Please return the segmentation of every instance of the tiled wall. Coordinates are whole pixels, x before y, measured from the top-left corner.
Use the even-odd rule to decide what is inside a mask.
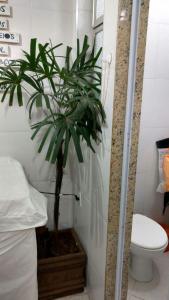
[[[168,0],[158,1],[160,0],[150,0],[150,7],[147,42],[144,79],[143,88],[143,97],[141,118],[140,133],[138,159],[136,184],[135,207],[135,212],[139,212],[160,221],[169,221],[169,209],[164,217],[162,215],[163,199],[163,195],[156,192],[158,181],[158,160],[157,151],[155,143],[158,140],[169,137],[169,4]]]
[[[70,45],[72,44],[74,27],[73,8],[76,0],[52,0],[48,1],[44,0],[9,0],[8,3],[13,7],[13,15],[9,20],[9,25],[11,31],[20,33],[22,38],[22,46],[11,46],[11,57],[16,58],[20,57],[22,48],[26,50],[29,46],[30,38],[37,37],[40,42],[45,42],[49,40],[49,38],[55,43],[63,42]],[[54,168],[49,168],[48,162],[44,162],[44,155],[37,155],[36,143],[30,142],[30,136],[31,134],[28,123],[28,119],[24,108],[13,107],[9,108],[5,105],[0,104],[0,155],[11,155],[20,161],[24,167],[29,180],[37,188],[42,191],[49,191],[53,190],[51,180],[55,178]],[[72,201],[68,199],[62,201],[61,210],[61,215],[60,219],[63,226],[72,225]],[[65,183],[63,187],[64,192],[71,192],[71,182],[68,174],[65,174]],[[50,199],[50,206],[52,206],[52,199]],[[50,226],[52,226],[52,221],[50,220]]]
[[[77,7],[78,11],[77,22],[77,30],[78,38],[80,38],[80,40],[83,40],[84,36],[87,35],[90,37],[88,38],[92,38],[93,34],[92,27],[91,28],[92,22],[92,17],[93,11],[92,13],[93,4],[93,0],[77,0]]]
[[[103,87],[104,93],[102,96],[102,102],[106,97],[105,108],[107,116],[107,125],[104,129],[103,138],[103,146],[97,148],[97,155],[86,153],[86,160],[84,166],[81,166],[79,173],[81,174],[80,178],[81,178],[80,182],[76,181],[74,186],[76,193],[81,192],[82,198],[81,205],[77,204],[75,205],[74,218],[74,224],[87,253],[88,257],[88,284],[91,300],[104,300],[105,284],[106,250],[107,240],[108,205],[109,195],[109,178],[110,162],[111,140],[112,117],[113,103],[114,77],[115,51],[116,47],[117,4],[117,2],[106,0],[105,16],[106,15],[105,21],[104,52],[103,56],[105,60],[112,55],[111,66],[106,62],[103,63],[105,77],[103,80]],[[86,33],[92,37],[92,30],[91,26],[92,22],[92,15],[91,11],[92,7],[90,0],[86,1],[78,0],[80,12],[79,17],[80,26],[78,32],[80,37]]]

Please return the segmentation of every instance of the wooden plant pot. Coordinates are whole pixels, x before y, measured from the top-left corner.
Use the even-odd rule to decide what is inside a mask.
[[[62,255],[63,256],[44,258],[38,260],[38,282],[39,296],[39,300],[52,300],[60,297],[74,294],[78,293],[83,292],[84,288],[86,284],[86,266],[87,258],[84,250],[74,230],[72,229],[67,229],[60,231],[64,233],[69,231],[69,234],[71,234],[75,241],[78,249],[77,253]]]

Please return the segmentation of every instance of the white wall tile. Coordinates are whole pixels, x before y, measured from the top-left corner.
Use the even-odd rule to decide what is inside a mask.
[[[135,212],[142,213],[157,220],[167,221],[168,217],[168,211],[165,216],[162,215],[163,203],[163,195],[156,192],[157,187],[159,182],[158,177],[158,155],[156,147],[155,142],[160,139],[167,138],[168,136],[169,128],[151,128],[141,127],[139,147],[138,155],[137,170],[136,182],[135,205]]]
[[[52,180],[55,176],[55,165],[51,164],[47,161],[45,160],[45,156],[42,154],[38,154],[37,151],[37,147],[35,146],[36,151],[35,149],[34,163],[36,167],[37,171],[37,176],[35,177],[41,181]]]
[[[26,2],[25,5],[17,5],[19,6],[12,5],[13,11],[13,15],[10,19],[9,17],[9,30],[20,34],[20,41],[21,39],[20,45],[18,45],[10,46],[11,54],[11,58],[14,59],[20,58],[22,54],[22,49],[27,50],[28,50],[29,46],[30,37],[31,19],[31,11],[30,7]],[[24,23],[23,20],[23,15],[24,17]],[[25,11],[26,9],[26,13],[25,15]],[[16,3],[18,3],[17,0]]]
[[[110,161],[111,145],[112,118],[113,106],[114,76],[115,71],[116,37],[116,33],[118,10],[117,1],[112,1],[106,0],[106,9],[105,28],[106,26],[104,41],[104,51],[105,59],[107,56],[112,57],[112,62],[110,66],[105,65],[105,72],[106,74],[103,99],[106,98],[105,109],[107,116],[107,126],[103,131],[103,150],[101,146],[96,148],[96,152],[99,159],[99,169],[94,157],[94,155],[88,158],[85,164],[86,170],[91,169],[89,173],[86,172],[88,180],[82,180],[81,183],[76,185],[76,189],[82,192],[82,202],[81,207],[77,204],[75,205],[74,216],[74,224],[86,251],[88,256],[88,286],[90,294],[90,299],[95,300],[104,300],[104,295],[106,248],[108,208],[109,190]],[[81,39],[87,32],[91,39],[93,35],[92,28],[92,11],[88,11],[89,1],[79,0],[78,35]],[[102,177],[103,185],[103,197],[100,197],[101,189],[97,189],[101,182],[97,177],[98,173]],[[78,170],[74,172],[78,175]],[[111,35],[113,39],[109,39]],[[98,190],[100,191],[98,196]]]
[[[167,138],[169,137],[169,128],[157,127],[158,128],[150,127],[144,127],[144,126],[141,121],[140,135],[139,138],[138,156],[137,161],[137,172],[149,171],[153,172],[151,173],[153,174],[157,172],[158,162],[158,153],[156,145],[156,141]]]
[[[26,112],[26,108],[25,107],[21,107],[19,108],[17,103],[15,106],[11,107],[8,106],[8,103],[4,102],[6,103],[0,103],[0,132],[15,131],[28,131],[30,130],[28,116]]]
[[[56,12],[60,12],[67,11],[72,12],[73,10],[74,5],[76,0],[58,0],[54,1],[38,0],[30,0],[32,9],[36,9],[35,8],[42,10],[42,9],[47,11],[48,10],[55,10]]]
[[[83,202],[81,207],[80,208],[80,203],[74,203],[74,225],[80,237],[82,243],[87,253],[88,253],[89,239],[90,233],[91,227],[90,229],[91,219],[91,207],[89,202],[84,199],[83,198]]]
[[[143,87],[143,97],[141,117],[140,132],[138,153],[137,166],[136,188],[135,199],[135,212],[142,213],[158,221],[169,222],[169,210],[167,209],[165,216],[162,215],[163,203],[163,195],[156,192],[158,181],[158,154],[156,146],[156,141],[169,137],[169,120],[168,116],[169,106],[169,54],[169,4],[167,0],[157,1],[159,0],[150,0],[150,8],[148,29],[145,64],[145,69]]]
[[[78,5],[80,10],[90,10],[88,11],[92,12],[92,1],[90,0],[78,0]]]
[[[30,7],[27,7],[26,12],[25,14],[25,4],[24,6],[20,5],[16,7],[13,5],[12,7],[13,11],[13,15],[12,17],[8,19],[9,23],[9,30],[15,32],[23,34],[27,36],[28,35],[30,31],[31,21],[31,11]],[[23,15],[24,17],[24,23],[23,20]]]
[[[59,13],[55,11],[51,11],[49,10],[47,11],[43,10],[36,9],[32,10],[32,31],[31,33],[33,37],[37,37],[39,41],[44,43],[50,39],[55,43],[70,43],[72,39],[73,23],[73,19],[71,14],[65,12]]]
[[[145,127],[150,127],[163,128],[168,127],[169,129],[168,107],[169,99],[169,80],[161,79],[145,79],[144,82],[143,95],[143,99],[141,117],[141,124]]]
[[[147,40],[146,52],[145,65],[145,78],[162,78],[169,79],[169,70],[167,67],[169,64],[169,54],[168,56],[169,50],[169,23],[168,25],[164,24],[157,24],[149,23],[148,27]]]
[[[21,57],[21,49],[28,50],[31,38],[36,37],[38,38],[40,42],[47,42],[50,37],[53,41],[53,43],[62,42],[71,45],[73,40],[74,29],[74,25],[73,21],[75,0],[52,0],[48,1],[40,0],[33,1],[27,0],[8,0],[10,6],[11,4],[13,13],[9,20],[9,30],[19,32],[22,38],[22,45],[11,46],[11,58],[13,59]],[[29,127],[29,123],[27,119],[27,115],[24,108],[18,108],[16,105],[10,109],[6,104],[0,104],[0,138],[1,140],[0,155],[8,155],[12,156],[20,161],[24,167],[28,178],[31,183],[40,190],[46,190],[53,191],[54,188],[50,181],[55,178],[55,166],[51,166],[48,162],[44,161],[45,153],[38,155],[37,152],[38,142],[30,140],[31,133]],[[72,225],[72,219],[73,215],[72,210],[72,199],[68,200],[64,199],[61,205],[61,209],[60,226]],[[65,173],[63,185],[63,191],[67,193],[72,192],[72,186],[67,170]],[[63,54],[63,48],[60,53]]]
[[[135,195],[134,208],[134,212],[136,213],[145,214],[145,202],[150,200],[148,199],[147,198],[147,185],[145,188],[145,176],[144,178],[145,173],[137,173],[136,178]],[[144,185],[144,189],[143,187]]]
[[[43,194],[47,197],[48,201],[48,222],[47,226],[51,231],[54,227],[53,211],[54,205],[54,195],[47,194],[49,193],[54,193],[55,189],[55,182],[54,178],[51,182],[51,180],[45,181],[34,180],[30,180],[30,182],[38,191],[46,193],[46,194]],[[70,196],[64,196],[66,197],[61,197],[60,204],[59,229],[60,228],[71,228],[73,225],[73,204],[75,200],[74,197]],[[72,193],[72,185],[69,177],[66,176],[63,178],[62,193]]]
[[[8,0],[9,5],[10,5],[14,8],[15,7],[22,6],[26,8],[26,7],[30,7],[30,1],[26,0]]]
[[[94,203],[92,199],[86,200],[84,197],[82,200],[82,206],[80,206],[80,203],[76,203],[74,209],[74,225],[76,230],[87,253],[88,259],[88,268],[89,278],[92,274],[91,265],[95,271],[98,275],[99,279],[97,277],[89,279],[89,283],[92,290],[93,299],[102,299],[98,297],[99,293],[101,298],[100,289],[102,294],[104,293],[104,286],[103,288],[104,283],[105,269],[107,237],[107,224],[104,219],[102,214],[100,216],[100,211],[98,206]],[[94,286],[97,284],[100,286],[98,291],[98,287]],[[102,282],[101,287],[100,282]]]
[[[169,17],[168,0],[161,0],[159,3],[159,0],[150,0],[149,20],[149,22],[158,23],[164,23],[168,24]]]
[[[80,10],[79,9],[78,22],[78,30],[79,36],[82,40],[83,41],[84,34],[85,35],[87,34],[90,38],[93,33],[91,29],[92,29],[92,13],[90,11]]]
[[[11,156],[20,161],[24,168],[29,180],[29,178],[36,179],[37,173],[36,167],[34,163],[35,151],[33,144],[30,139],[30,132],[8,132],[6,133],[0,133],[0,139],[1,143],[0,152],[0,156]]]
[[[151,169],[149,172],[137,173],[136,179],[136,183],[135,204],[135,213],[139,213],[143,214],[160,222],[165,222],[165,220],[168,224],[168,218],[166,214],[165,217],[162,213],[163,209],[163,198],[164,198],[162,194],[156,192],[158,179],[157,172],[154,174],[152,174]]]
[[[59,229],[73,228],[73,202],[72,198],[68,197],[66,198],[61,198],[60,201],[60,205],[59,214],[60,212],[59,219]],[[47,226],[51,231],[54,227],[54,217],[53,213],[54,207],[54,196],[46,195],[46,196],[48,200],[48,222]]]

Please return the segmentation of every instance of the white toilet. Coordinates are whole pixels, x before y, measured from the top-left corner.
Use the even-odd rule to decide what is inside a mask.
[[[132,233],[131,242],[131,250],[130,269],[130,273],[133,278],[138,281],[143,282],[150,282],[153,278],[153,259],[163,253],[166,248],[168,244],[168,239],[167,235],[165,231],[158,223],[147,217],[143,215],[139,214],[134,214],[133,217]]]

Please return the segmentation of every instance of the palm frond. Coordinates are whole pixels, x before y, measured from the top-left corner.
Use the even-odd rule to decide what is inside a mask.
[[[30,120],[34,112],[34,108],[44,110],[44,118],[31,126],[33,132],[32,139],[36,139],[37,135],[41,136],[40,144],[38,150],[39,154],[47,147],[46,160],[56,164],[61,147],[63,150],[63,165],[66,166],[70,142],[73,142],[79,162],[83,162],[82,141],[85,141],[88,147],[94,152],[94,142],[101,142],[102,127],[105,123],[106,117],[104,109],[100,99],[101,93],[100,87],[101,85],[101,68],[97,63],[102,51],[102,49],[95,53],[95,42],[91,51],[87,35],[84,37],[82,48],[78,39],[77,41],[77,55],[73,62],[71,56],[72,48],[67,46],[65,55],[62,56],[64,63],[60,63],[61,56],[57,56],[56,51],[63,44],[53,45],[51,43],[39,44],[36,39],[32,39],[30,43],[30,48],[29,52],[24,51],[24,58],[17,60],[11,65],[4,68],[0,67],[0,87],[4,90],[2,94],[1,101],[3,102],[8,100],[10,106],[14,105],[15,100],[17,99],[18,105],[22,106],[25,100],[23,95],[26,89],[29,97],[27,105],[29,113]]]

